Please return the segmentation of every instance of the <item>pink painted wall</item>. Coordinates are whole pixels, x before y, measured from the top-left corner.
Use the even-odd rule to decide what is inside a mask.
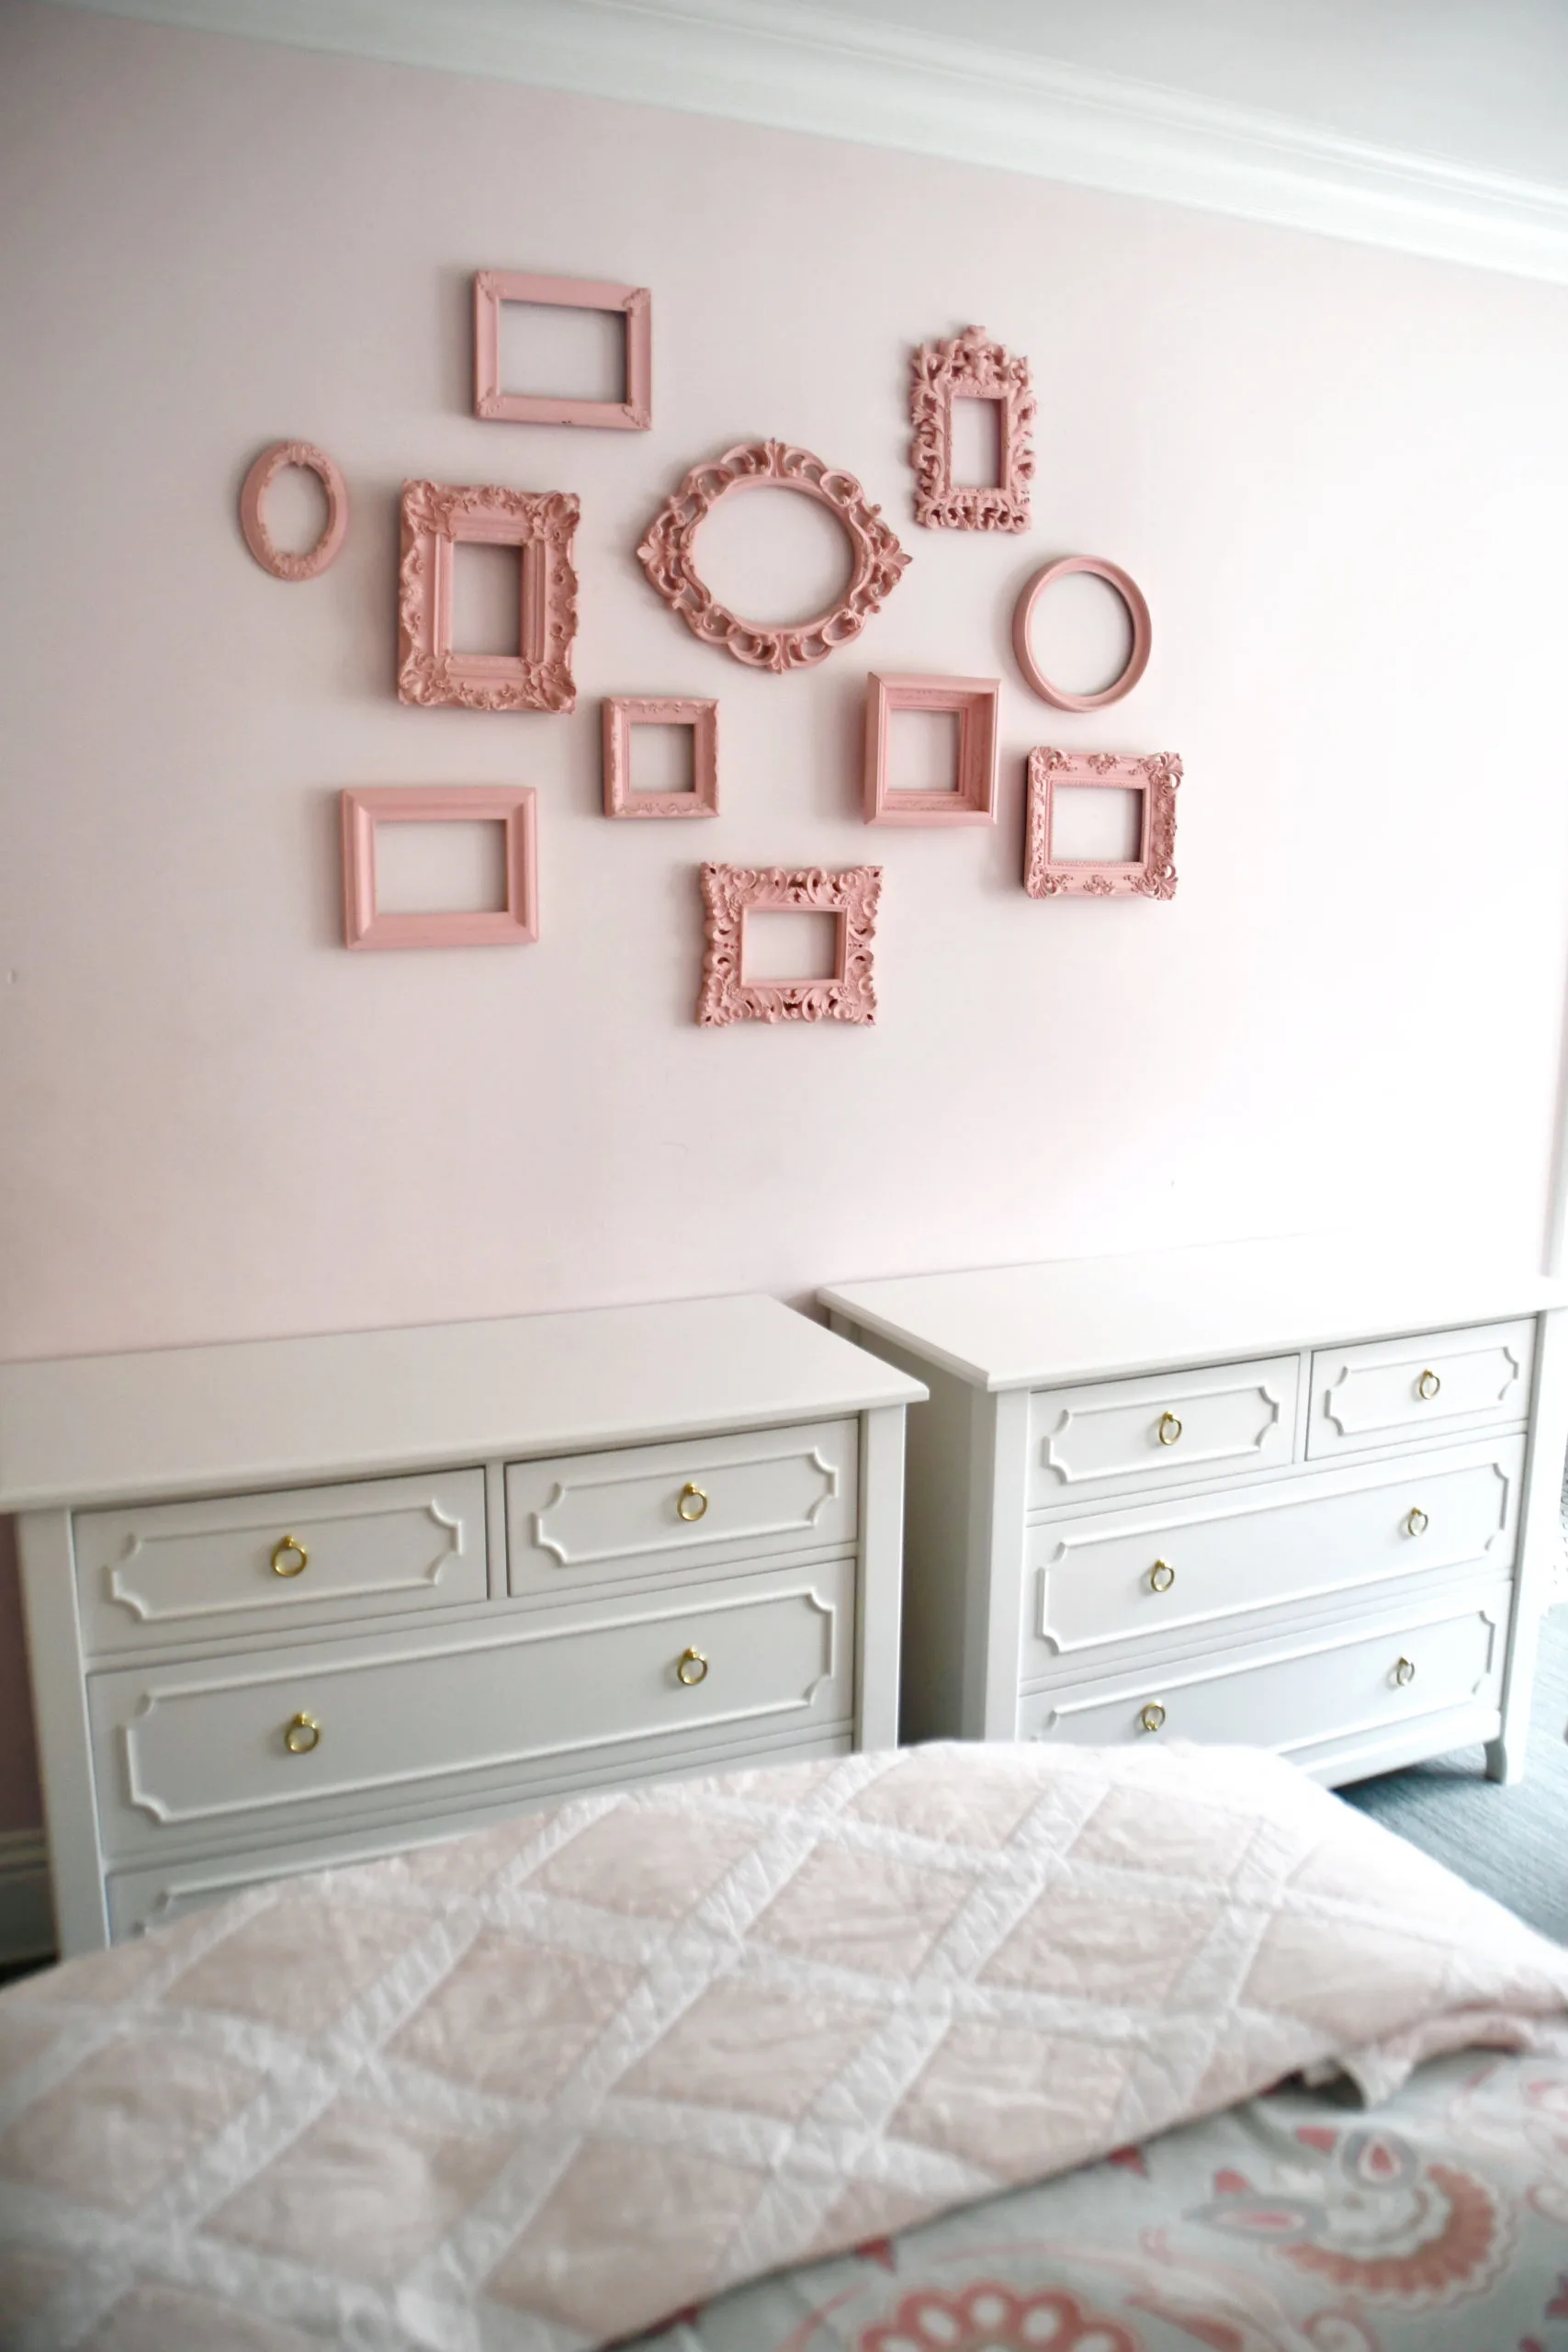
[[[782,134],[15,5],[0,17],[0,430],[8,462],[0,986],[0,1356],[21,1357],[760,1286],[796,1297],[828,1278],[1371,1220],[1495,1227],[1533,1249],[1544,1218],[1568,940],[1568,801],[1562,770],[1568,294],[1092,193]],[[795,438],[862,476],[916,560],[859,644],[805,678],[757,676],[695,643],[649,592],[630,551],[683,468],[738,437]],[[406,710],[392,694],[397,487],[406,474],[579,492],[582,621],[574,718]],[[337,944],[335,794],[345,784],[527,783],[538,788],[543,942],[533,949],[361,958]],[[877,1030],[697,1030],[697,858],[886,865]],[[655,289],[655,430],[641,435],[479,424],[468,413],[468,280],[479,265],[645,281]],[[1040,401],[1035,530],[1021,541],[915,532],[903,448],[907,347],[974,321],[1033,358]],[[1019,889],[1023,753],[1043,742],[1184,755],[1175,905],[1033,904]],[[1003,782],[996,831],[866,831],[859,817],[863,681],[869,668],[1001,676]],[[1011,602],[1034,567],[1068,550],[1104,552],[1133,571],[1154,607],[1155,659],[1120,709],[1069,718],[1026,695],[1008,648]],[[711,825],[608,825],[599,813],[598,697],[612,693],[720,696],[726,813]],[[309,436],[339,458],[354,506],[346,552],[318,583],[282,586],[243,553],[234,497],[259,446]]]

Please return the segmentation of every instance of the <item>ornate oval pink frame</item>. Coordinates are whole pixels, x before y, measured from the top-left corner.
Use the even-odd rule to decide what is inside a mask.
[[[655,518],[637,551],[651,584],[697,637],[747,664],[780,673],[820,663],[838,646],[852,641],[897,582],[910,560],[853,476],[831,468],[805,449],[772,440],[733,447],[711,462],[694,468]],[[739,489],[786,488],[815,498],[835,514],[852,545],[855,562],[850,584],[840,603],[804,624],[774,627],[744,619],[719,604],[699,577],[693,560],[693,545],[699,526],[719,499]]]
[[[318,577],[331,564],[343,545],[348,525],[348,505],[344,478],[334,460],[319,447],[301,441],[279,441],[263,450],[249,469],[240,493],[240,523],[246,545],[258,565],[274,576],[292,582]],[[320,478],[327,502],[327,523],[316,545],[301,554],[278,549],[266,526],[263,510],[265,499],[277,473],[290,465],[307,468]]]
[[[1079,712],[1096,710],[1123,698],[1135,686],[1145,671],[1153,641],[1148,604],[1128,573],[1106,560],[1074,555],[1046,565],[1027,582],[1015,608],[1013,632],[1015,655],[1029,684],[1040,697],[1056,708]],[[1052,684],[1033,658],[1029,633],[1034,609],[1048,586],[1072,573],[1086,573],[1103,580],[1122,599],[1129,615],[1133,639],[1128,660],[1121,674],[1098,694],[1079,696]]]

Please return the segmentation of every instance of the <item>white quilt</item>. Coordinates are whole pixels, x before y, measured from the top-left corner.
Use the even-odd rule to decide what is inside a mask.
[[[1338,2065],[1379,2097],[1423,2056],[1472,2042],[1568,2050],[1568,1955],[1272,1757],[1238,1749],[939,1746],[576,1800],[492,1830],[362,1867],[267,1886],[154,1937],[30,1979],[0,1998],[0,2340],[19,2351],[298,2352],[327,2343],[377,2352],[564,2352],[631,2334],[726,2286],[893,2231],[1006,2186],[1046,2177],[1254,2093],[1295,2070]]]

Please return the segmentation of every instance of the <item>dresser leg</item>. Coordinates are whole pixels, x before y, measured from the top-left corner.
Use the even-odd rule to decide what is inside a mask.
[[[1526,1770],[1525,1744],[1522,1739],[1511,1740],[1506,1736],[1485,1745],[1485,1770],[1488,1781],[1507,1784],[1515,1784],[1524,1780]]]

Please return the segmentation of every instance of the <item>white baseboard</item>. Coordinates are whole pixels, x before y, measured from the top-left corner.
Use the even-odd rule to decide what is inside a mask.
[[[42,1828],[0,1833],[0,1968],[51,1958],[56,1948],[47,1847]]]

